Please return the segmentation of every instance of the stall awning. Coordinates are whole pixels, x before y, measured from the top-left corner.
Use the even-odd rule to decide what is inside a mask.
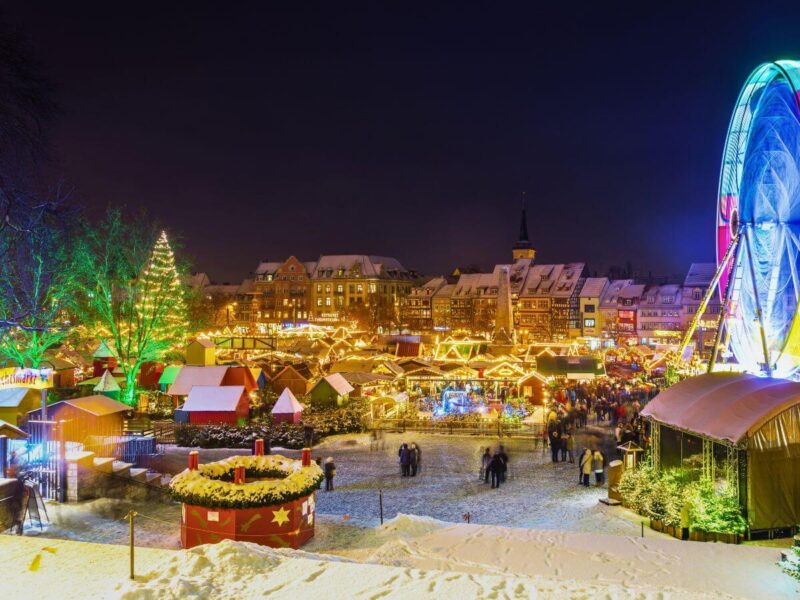
[[[800,383],[791,381],[739,373],[711,373],[687,379],[668,388],[655,397],[642,411],[643,415],[670,426],[711,438],[730,442],[738,446],[745,438],[750,437],[772,418],[800,403]]]

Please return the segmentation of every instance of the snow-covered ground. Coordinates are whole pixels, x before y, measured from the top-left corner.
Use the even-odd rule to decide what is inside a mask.
[[[778,570],[776,549],[696,543],[593,534],[513,529],[494,526],[454,525],[424,518],[401,515],[362,536],[362,544],[333,557],[311,552],[278,551],[243,543],[226,542],[185,551],[137,549],[137,581],[127,581],[128,549],[124,546],[4,536],[0,541],[0,560],[11,567],[0,581],[0,598],[30,597],[30,590],[47,597],[148,599],[197,598],[241,599],[254,598],[531,598],[747,598],[779,600],[798,597],[796,582]]]
[[[328,552],[351,540],[356,544],[363,531],[379,524],[379,490],[382,490],[384,517],[387,521],[400,513],[431,517],[455,523],[463,522],[463,515],[469,511],[473,523],[641,536],[641,519],[629,511],[600,504],[597,499],[606,495],[605,488],[578,486],[577,465],[551,462],[549,453],[534,447],[530,440],[511,439],[504,442],[510,457],[510,479],[497,491],[478,479],[479,457],[483,448],[497,446],[497,439],[438,435],[387,434],[383,450],[370,451],[368,437],[364,435],[348,435],[329,439],[313,451],[315,456],[332,456],[338,466],[334,492],[319,491],[317,536],[312,543],[317,551]],[[120,500],[102,499],[75,504],[49,505],[50,526],[43,533],[36,527],[28,527],[25,534],[84,541],[125,544],[128,534],[126,512],[133,507],[142,515],[136,522],[137,544],[150,547],[179,548],[179,507],[165,496],[163,500],[131,503]],[[401,441],[415,441],[423,450],[423,467],[415,478],[400,478],[396,452]],[[169,447],[166,462],[174,473],[185,468],[189,448]],[[579,439],[577,446],[603,444],[609,454],[607,429],[593,429]],[[208,462],[243,452],[239,450],[201,450],[201,462]],[[645,527],[646,537],[667,537]],[[275,450],[290,456],[300,456],[296,451]]]

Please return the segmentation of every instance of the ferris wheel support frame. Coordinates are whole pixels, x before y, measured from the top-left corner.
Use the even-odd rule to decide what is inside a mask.
[[[745,237],[749,270],[752,282],[754,292],[753,296],[755,301],[756,313],[759,323],[759,328],[762,345],[762,349],[765,359],[764,366],[767,376],[772,376],[772,368],[770,364],[770,357],[763,318],[763,313],[759,297],[757,281],[755,270],[752,259],[752,247],[749,235],[747,235],[747,228],[744,228],[740,234]],[[748,227],[752,228],[752,224]]]
[[[736,279],[733,267],[728,277],[723,299],[718,318],[713,347],[711,356],[708,363],[707,372],[711,374],[716,363],[718,354],[721,347],[723,330],[725,326],[733,290]],[[734,247],[731,259],[735,267],[739,253],[739,242],[740,238],[738,230],[732,239],[731,246]]]
[[[677,356],[678,360],[682,360],[683,355],[691,340],[696,330],[700,320],[705,311],[712,296],[716,291],[717,286],[724,272],[732,258],[736,254],[740,241],[741,236],[738,232],[732,239],[701,301],[679,346]],[[727,296],[727,289],[731,287],[730,277],[726,289]]]

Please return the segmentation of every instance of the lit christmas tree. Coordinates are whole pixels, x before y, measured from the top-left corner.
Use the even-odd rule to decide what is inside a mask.
[[[188,325],[186,305],[181,284],[175,264],[175,259],[165,231],[163,231],[154,246],[149,263],[141,274],[139,292],[139,301],[136,307],[141,324],[150,324],[152,338],[158,341],[165,353],[184,345]]]

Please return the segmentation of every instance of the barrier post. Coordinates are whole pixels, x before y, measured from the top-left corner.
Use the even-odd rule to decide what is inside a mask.
[[[262,439],[256,439],[255,441],[254,454],[257,456],[263,456],[264,454],[264,440]]]
[[[130,572],[129,576],[132,581],[135,578],[134,571],[134,517],[138,514],[134,511],[130,509],[128,513],[129,525],[130,547]]]
[[[199,452],[196,450],[194,450],[189,452],[188,459],[188,466],[189,470],[197,470],[199,467]]]

